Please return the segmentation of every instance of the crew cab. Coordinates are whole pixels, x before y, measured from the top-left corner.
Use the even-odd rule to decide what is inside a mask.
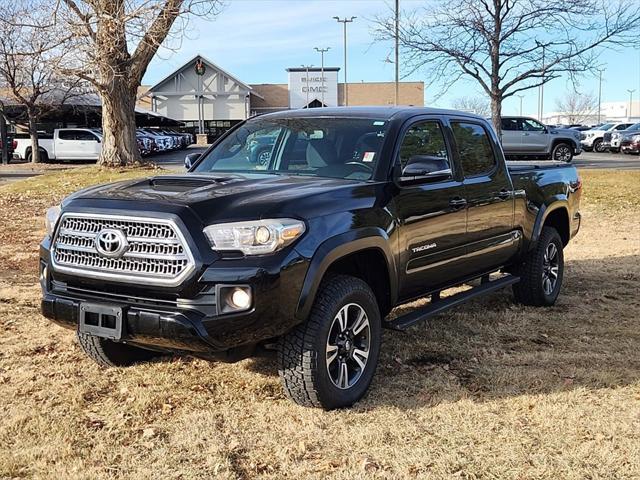
[[[580,132],[567,128],[558,128],[546,126],[534,119],[525,117],[502,117],[501,125],[502,135],[502,148],[507,158],[535,158],[550,159],[560,161],[571,162],[573,157],[581,153]]]
[[[89,187],[73,194],[46,212],[47,235],[39,247],[43,315],[74,331],[86,354],[103,366],[125,366],[162,354],[177,353],[233,361],[267,350],[277,350],[280,377],[287,395],[298,404],[328,409],[347,407],[365,395],[376,369],[382,340],[381,329],[402,330],[468,300],[511,286],[516,300],[524,305],[551,306],[557,301],[564,275],[563,249],[580,228],[579,205],[582,185],[575,168],[564,162],[506,162],[498,139],[487,120],[462,112],[425,108],[375,107],[341,107],[280,112],[252,118],[231,129],[205,152],[186,156],[187,174],[158,176]],[[420,298],[429,300],[424,306],[390,320],[385,319],[394,307]],[[252,151],[257,143],[273,144],[267,162],[255,162]],[[450,288],[469,283],[472,288],[452,293]],[[275,141],[257,142],[264,135]]]
[[[97,131],[87,128],[63,128],[54,130],[53,135],[40,134],[38,140],[38,147],[40,151],[40,159],[42,163],[50,160],[97,160],[101,152],[102,142],[102,135]],[[16,140],[16,147],[14,153],[14,158],[23,159],[30,162],[32,154],[32,146],[30,137],[26,134],[21,134]]]

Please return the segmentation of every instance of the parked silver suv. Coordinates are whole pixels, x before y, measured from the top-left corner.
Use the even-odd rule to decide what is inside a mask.
[[[502,144],[505,155],[509,158],[540,158],[571,162],[572,158],[581,153],[580,132],[575,130],[553,128],[546,126],[535,119],[524,117],[503,117],[501,125],[502,129]]]

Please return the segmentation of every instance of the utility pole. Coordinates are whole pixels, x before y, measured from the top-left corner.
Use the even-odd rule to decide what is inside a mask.
[[[344,33],[344,80],[344,88],[345,106],[348,106],[348,88],[347,65],[347,24],[352,22],[358,17],[352,16],[348,18],[341,19],[337,16],[332,17],[339,23],[343,23]]]
[[[306,87],[306,104],[305,108],[309,108],[309,68],[313,68],[313,65],[301,65],[302,67],[306,69],[306,83],[305,81]]]
[[[9,158],[9,141],[7,129],[6,119],[5,119],[3,106],[0,103],[0,138],[1,150],[0,155],[2,164],[8,164],[10,159]]]
[[[538,116],[538,120],[542,122],[543,121],[544,107],[544,77],[546,64],[545,63],[546,45],[539,43],[536,39],[536,44],[542,47],[542,83],[539,87],[539,97]]]
[[[516,95],[520,100],[520,104],[519,115],[522,116],[523,114],[523,101],[524,95]]]
[[[395,0],[395,106],[399,105],[399,33],[400,11],[399,4],[400,0]]]
[[[321,55],[321,100],[323,108],[325,105],[325,101],[324,97],[325,89],[324,66],[324,53],[331,49],[330,48],[330,47],[323,48],[315,47],[315,50],[319,52]]]
[[[603,71],[601,68],[599,71],[598,69],[599,75],[599,80],[598,101],[598,112],[597,123],[600,124],[601,122],[601,113],[602,85],[602,75]]]
[[[633,93],[637,90],[633,89],[627,89],[630,95],[629,99],[629,103],[628,120],[632,119],[631,118],[632,113],[632,109]]]

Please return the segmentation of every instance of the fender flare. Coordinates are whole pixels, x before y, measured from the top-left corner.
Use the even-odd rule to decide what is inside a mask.
[[[572,146],[574,150],[577,149],[578,146],[580,142],[577,140],[566,137],[559,137],[561,138],[556,138],[552,139],[551,150],[550,154],[551,153],[552,153],[554,148],[560,143],[566,143]]]
[[[395,304],[397,297],[397,274],[395,258],[391,251],[389,237],[383,229],[375,227],[366,227],[336,235],[324,241],[316,250],[312,258],[301,289],[295,314],[296,318],[302,322],[306,319],[311,309],[321,282],[326,272],[333,263],[346,256],[363,250],[374,249],[380,250],[386,261],[388,271],[391,303]]]
[[[530,244],[531,249],[537,242],[541,234],[544,224],[550,213],[559,209],[564,209],[567,214],[567,217],[569,217],[568,201],[565,195],[556,195],[551,203],[547,205],[547,204],[541,206],[537,214]]]

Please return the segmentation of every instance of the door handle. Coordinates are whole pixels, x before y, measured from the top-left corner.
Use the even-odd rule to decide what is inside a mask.
[[[459,197],[457,197],[450,199],[449,204],[449,205],[455,209],[459,209],[465,207],[467,204],[467,200],[463,198]]]
[[[511,198],[512,194],[512,192],[504,188],[500,190],[497,195],[500,199],[505,200]]]
[[[531,134],[527,133],[523,133],[523,136],[528,136]]]

